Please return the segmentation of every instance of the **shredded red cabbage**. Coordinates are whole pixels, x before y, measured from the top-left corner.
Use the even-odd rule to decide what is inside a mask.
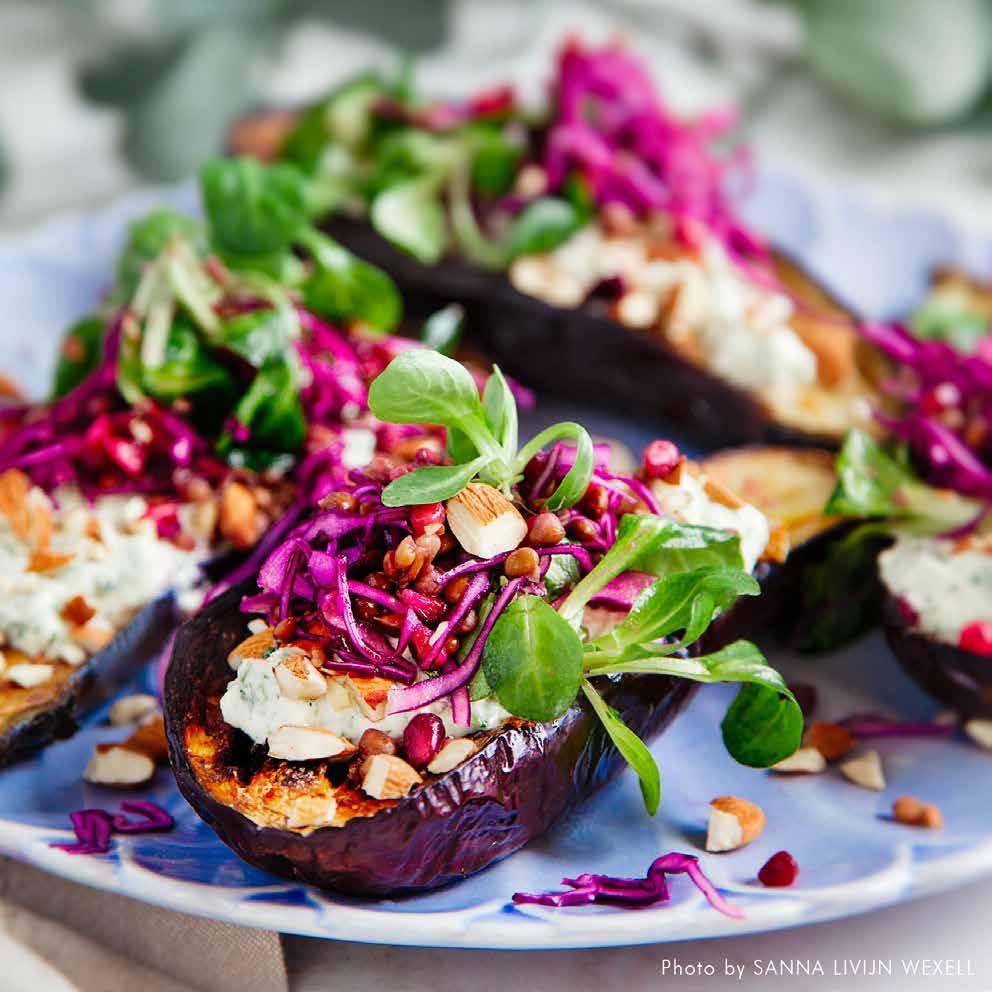
[[[879,419],[893,435],[907,442],[924,477],[929,483],[986,501],[992,500],[992,348],[980,349],[975,354],[964,354],[943,341],[918,339],[900,324],[865,324],[861,333],[898,366],[899,374],[885,386],[906,412],[896,416],[879,412]]]
[[[555,556],[572,556],[581,575],[593,569],[596,555],[613,544],[622,514],[638,508],[639,480],[610,475],[604,466],[607,450],[601,447],[595,452],[603,475],[595,477],[587,507],[561,511],[560,518],[582,538],[533,550],[540,564],[535,575],[509,578],[504,574],[509,551],[484,560],[467,555],[448,534],[437,536],[436,525],[445,518],[442,504],[387,508],[380,497],[386,484],[410,468],[380,459],[363,470],[351,470],[347,483],[321,500],[317,513],[282,528],[276,540],[269,539],[257,576],[259,591],[242,599],[244,611],[264,614],[272,625],[285,621],[290,632],[282,641],[300,644],[327,671],[380,676],[396,683],[387,697],[388,714],[417,710],[447,697],[456,723],[470,725],[471,709],[468,686],[479,667],[488,636],[505,609],[519,593],[547,594],[544,578]],[[558,444],[547,453],[541,452],[525,466],[520,489],[524,513],[541,513],[548,495],[568,471],[575,454]],[[629,575],[606,590],[605,599],[621,599],[627,607],[644,585],[643,579]],[[421,448],[414,463],[437,464],[439,456]],[[493,600],[483,619],[481,605],[487,595]],[[463,637],[472,637],[463,650]]]
[[[121,804],[122,813],[114,814],[99,808],[91,808],[70,812],[70,818],[76,838],[76,842],[56,842],[49,845],[72,854],[103,854],[110,850],[111,837],[115,833],[138,834],[169,831],[174,827],[174,820],[167,811],[153,802],[140,800],[124,800]],[[130,819],[128,814],[134,815],[139,819]]]
[[[727,133],[736,123],[735,111],[712,112],[691,123],[677,117],[665,106],[644,64],[632,53],[617,42],[600,48],[587,48],[573,39],[560,52],[553,86],[554,104],[543,155],[550,190],[557,190],[576,172],[586,181],[596,204],[621,203],[639,216],[661,210],[673,217],[682,236],[689,236],[692,222],[700,223],[728,243],[743,233],[730,203],[731,178],[744,176],[742,151],[721,160],[712,151],[712,140]]]
[[[731,918],[740,919],[744,916],[743,912],[723,897],[701,869],[695,856],[673,852],[660,857],[653,862],[644,878],[627,878],[585,873],[573,878],[563,878],[562,883],[570,888],[564,891],[532,894],[515,892],[512,899],[515,904],[531,904],[562,908],[599,902],[624,906],[637,906],[669,901],[670,895],[666,876],[672,874],[686,874],[714,909]]]

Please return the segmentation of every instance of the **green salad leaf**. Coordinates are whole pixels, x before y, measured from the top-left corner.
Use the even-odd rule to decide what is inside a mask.
[[[582,690],[613,744],[638,776],[641,791],[647,812],[653,816],[659,807],[661,795],[660,771],[645,743],[627,727],[615,709],[607,705],[589,680],[582,681]]]
[[[516,598],[499,617],[485,644],[482,661],[486,681],[505,709],[525,719],[547,722],[557,718],[574,702],[582,681],[583,647],[577,634],[551,605],[538,596],[524,595]]]
[[[982,508],[978,502],[948,490],[936,489],[919,480],[905,461],[899,460],[863,431],[853,430],[848,433],[836,463],[838,483],[825,508],[825,513],[857,518],[883,518],[895,521],[913,521],[922,530],[930,529],[934,533],[950,530],[975,518]]]

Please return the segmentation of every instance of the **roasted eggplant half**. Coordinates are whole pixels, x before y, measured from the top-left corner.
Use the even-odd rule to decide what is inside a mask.
[[[789,690],[752,643],[734,640],[759,614],[735,612],[760,594],[763,552],[784,560],[787,539],[772,543],[766,518],[664,441],[653,442],[633,477],[611,471],[609,455],[575,423],[552,425],[512,456],[517,441],[514,402],[497,369],[484,388],[491,413],[482,429],[475,386],[461,365],[436,353],[412,349],[398,356],[372,386],[369,403],[380,418],[402,419],[429,410],[452,432],[471,432],[472,450],[449,433],[451,465],[426,465],[394,474],[355,472],[348,488],[324,498],[314,518],[297,528],[260,568],[257,591],[221,599],[181,630],[166,680],[166,724],[179,786],[190,802],[243,857],[261,867],[323,886],[369,895],[419,891],[463,877],[514,851],[610,777],[624,757],[638,775],[647,810],[655,813],[661,796],[657,765],[641,738],[663,730],[690,697],[685,682],[734,681],[743,685],[722,724],[723,741],[736,760],[762,768],[793,752],[800,738],[802,717]]]
[[[165,707],[172,765],[180,791],[202,818],[246,861],[263,869],[315,885],[363,895],[401,894],[432,888],[463,878],[518,850],[617,772],[624,763],[584,698],[550,725],[516,721],[500,729],[476,735],[474,755],[447,773],[431,775],[408,796],[398,799],[373,799],[346,777],[346,765],[323,761],[292,764],[271,758],[221,718],[218,703],[232,675],[226,657],[245,636],[239,589],[217,600],[181,629],[166,680]],[[655,676],[623,676],[603,690],[603,698],[635,733],[647,739],[661,732],[685,706],[696,688],[693,682]]]
[[[325,227],[342,245],[393,274],[414,314],[425,316],[451,300],[466,307],[465,340],[544,395],[595,403],[642,418],[678,424],[708,444],[774,441],[838,445],[847,427],[866,424],[864,400],[875,392],[862,368],[857,321],[852,313],[791,260],[767,249],[743,227],[728,192],[736,161],[714,152],[710,122],[682,121],[670,112],[636,57],[616,43],[593,49],[573,40],[564,46],[552,71],[549,106],[538,116],[521,111],[509,86],[454,103],[427,104],[368,74],[346,83],[293,119],[283,112],[254,116],[232,129],[232,150],[290,163],[314,179],[319,203],[331,168],[334,191]]]
[[[902,667],[925,691],[965,718],[992,716],[992,539],[987,535],[974,535],[952,540],[902,533],[878,557],[880,580],[886,595],[883,616],[887,640]]]
[[[131,224],[111,290],[98,312],[70,327],[61,349],[50,403],[2,405],[0,420],[0,762],[69,731],[92,686],[107,686],[128,659],[134,671],[149,658],[154,633],[164,645],[169,606],[151,606],[172,588],[185,611],[197,606],[207,586],[232,579],[221,567],[203,575],[206,563],[254,571],[251,554],[265,555],[265,542],[276,542],[303,505],[378,453],[397,465],[424,447],[441,450],[436,431],[399,428],[382,437],[367,404],[368,383],[408,341],[387,334],[401,315],[397,292],[389,278],[335,245],[299,216],[288,226],[271,218],[302,210],[303,186],[256,162],[214,160],[202,168],[203,220],[159,209]],[[267,219],[260,228],[240,223],[258,209],[260,196]],[[306,306],[296,306],[304,281],[308,287]]]
[[[706,368],[688,349],[673,346],[664,334],[623,326],[610,302],[597,298],[568,309],[519,292],[502,273],[491,272],[453,256],[427,266],[387,242],[365,221],[335,217],[326,223],[327,231],[356,254],[390,272],[403,292],[409,313],[415,317],[425,317],[452,300],[465,307],[464,342],[487,355],[513,376],[545,396],[600,406],[658,424],[677,422],[693,437],[705,444],[787,443],[838,447],[848,427],[865,424],[862,412],[873,392],[861,374],[855,318],[791,260],[777,256],[775,269],[793,294],[809,308],[794,316],[795,332],[817,351],[822,384],[779,401],[744,389]]]

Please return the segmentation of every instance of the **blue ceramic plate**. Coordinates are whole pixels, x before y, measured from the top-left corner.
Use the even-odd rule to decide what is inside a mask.
[[[961,884],[992,868],[992,827],[973,795],[992,793],[992,757],[961,740],[880,742],[890,787],[881,795],[857,789],[833,774],[790,780],[737,766],[724,753],[717,728],[729,695],[723,687],[707,687],[654,749],[663,774],[663,809],[653,821],[645,815],[634,777],[627,773],[554,830],[502,864],[441,892],[400,901],[363,901],[338,897],[267,876],[238,860],[183,802],[165,772],[148,795],[173,812],[178,826],[169,834],[119,839],[108,856],[73,857],[49,845],[69,837],[68,812],[86,806],[116,807],[122,796],[81,783],[81,772],[95,742],[126,736],[95,715],[76,737],[0,774],[0,851],[67,878],[175,909],[247,925],[330,938],[395,944],[500,948],[560,948],[623,945],[756,932],[847,916]],[[955,230],[936,215],[881,211],[851,195],[833,190],[811,190],[781,176],[765,174],[748,208],[750,219],[868,315],[898,315],[921,297],[930,267],[956,260],[983,274],[992,266],[992,243]],[[43,395],[62,327],[91,306],[105,282],[127,220],[162,200],[189,205],[188,191],[134,197],[100,214],[66,218],[0,245],[0,306],[5,330],[0,365]],[[644,910],[515,908],[508,902],[513,891],[553,889],[562,877],[588,871],[625,875],[641,873],[658,854],[672,850],[701,853],[709,799],[718,794],[741,794],[761,804],[769,823],[760,839],[737,853],[701,857],[706,872],[747,914],[740,922],[713,912],[684,878],[673,879],[671,903]],[[846,652],[814,664],[771,649],[771,660],[791,677],[819,684],[826,717],[879,708],[912,719],[930,719],[934,707],[900,672],[879,638],[870,638]],[[947,826],[938,832],[896,825],[886,816],[894,797],[909,791],[941,805]],[[788,890],[764,890],[754,876],[768,856],[785,847],[801,864],[800,884]],[[637,448],[654,433],[626,421],[568,410],[602,434],[618,436]],[[563,411],[544,406],[534,421],[558,419]]]

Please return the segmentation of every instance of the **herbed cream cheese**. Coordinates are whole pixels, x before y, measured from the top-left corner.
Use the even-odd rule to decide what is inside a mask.
[[[347,676],[333,676],[332,680],[341,691],[331,691],[315,700],[293,699],[283,695],[275,676],[275,667],[284,658],[304,652],[294,646],[277,649],[264,658],[248,658],[241,662],[235,679],[230,682],[220,702],[221,716],[230,725],[243,731],[257,743],[264,744],[272,733],[282,726],[314,727],[330,731],[357,744],[366,729],[376,729],[395,739],[400,738],[411,719],[420,712],[433,713],[441,717],[447,737],[464,737],[477,731],[498,727],[512,716],[492,697],[472,701],[470,726],[456,725],[452,719],[450,701],[445,698],[418,709],[374,720],[364,713],[345,689]]]
[[[581,305],[601,280],[617,276],[623,279],[627,290],[617,303],[617,318],[628,326],[649,329],[665,322],[664,330],[679,338],[686,336],[700,352],[707,367],[725,379],[744,388],[789,393],[817,382],[817,358],[788,323],[795,309],[787,296],[747,279],[715,238],[708,239],[697,257],[651,258],[648,240],[643,234],[622,237],[608,236],[599,222],[595,220],[550,253],[519,258],[509,270],[510,281],[519,291],[558,306],[571,308]]]
[[[65,563],[45,571],[29,571],[34,545],[16,534],[5,516],[0,515],[0,644],[36,658],[79,665],[92,653],[93,645],[63,613],[68,602],[80,596],[95,613],[86,625],[93,633],[111,634],[125,625],[137,611],[170,588],[176,588],[183,606],[195,605],[195,586],[201,578],[197,565],[204,557],[204,548],[184,550],[158,537],[154,521],[143,517],[148,505],[140,496],[105,495],[88,506],[74,490],[60,490],[51,509],[52,533],[47,549],[52,555],[70,556]],[[48,500],[39,489],[30,490],[31,500]]]
[[[767,518],[754,506],[744,503],[738,507],[730,507],[711,497],[706,491],[705,478],[687,470],[676,485],[660,481],[653,483],[652,490],[663,512],[667,515],[688,523],[736,533],[740,538],[740,546],[744,569],[749,572],[753,570],[769,541],[770,527]]]
[[[906,603],[917,616],[915,629],[945,643],[958,644],[962,630],[975,621],[992,620],[992,551],[957,549],[954,542],[937,538],[908,535],[899,535],[891,547],[882,552],[878,560],[880,575],[887,589]]]

